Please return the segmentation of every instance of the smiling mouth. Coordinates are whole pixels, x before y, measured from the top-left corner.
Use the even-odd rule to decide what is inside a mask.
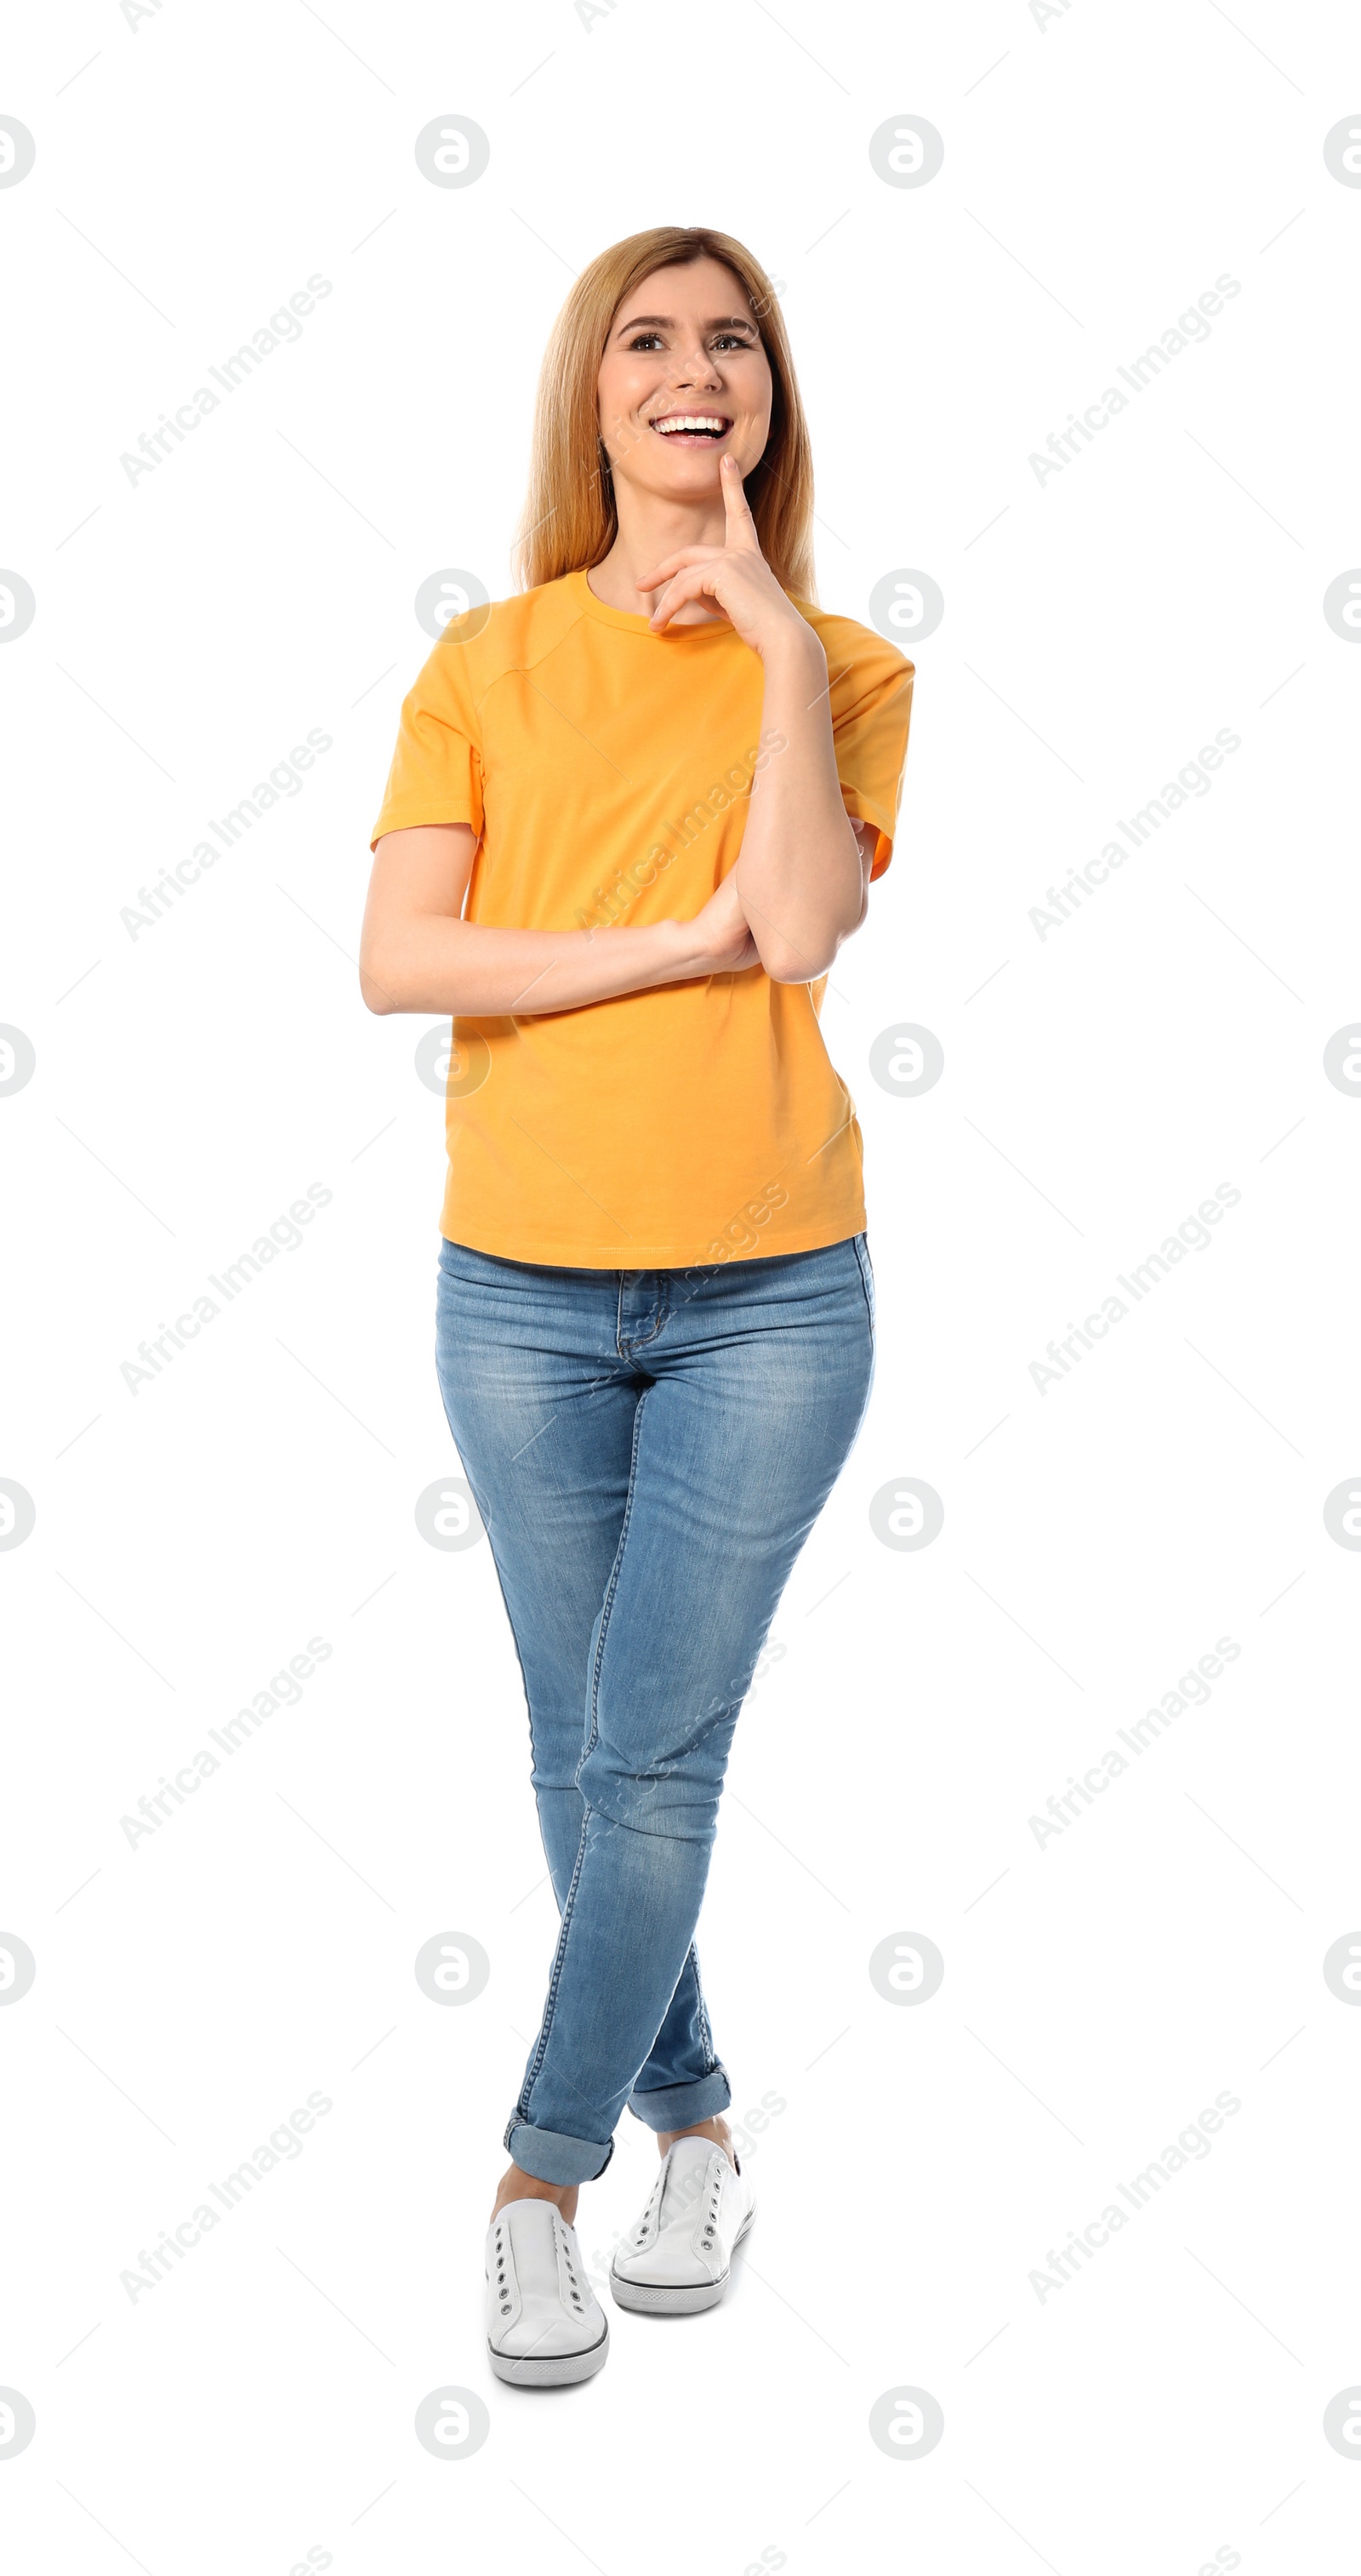
[[[731,420],[715,413],[697,412],[693,414],[679,413],[653,417],[649,422],[649,429],[670,442],[694,448],[719,444],[733,426]]]

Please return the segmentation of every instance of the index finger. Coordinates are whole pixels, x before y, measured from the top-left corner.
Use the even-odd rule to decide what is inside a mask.
[[[725,504],[726,524],[726,542],[729,546],[759,549],[754,520],[745,496],[742,473],[737,460],[730,452],[720,458],[720,480]]]

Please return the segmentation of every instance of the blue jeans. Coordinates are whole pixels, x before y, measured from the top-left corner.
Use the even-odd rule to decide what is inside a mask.
[[[698,1269],[622,1272],[522,1264],[443,1240],[439,1264],[437,1366],[446,1415],[490,1542],[524,1677],[540,1830],[561,1920],[544,2013],[504,2142],[519,2168],[554,2185],[576,2184],[604,2172],[624,2105],[655,2131],[685,2128],[730,2104],[728,2077],[714,2050],[693,1944],[734,1725],[788,1575],[856,1437],[868,1398],[873,1366],[873,1282],[864,1236],[806,1252]]]

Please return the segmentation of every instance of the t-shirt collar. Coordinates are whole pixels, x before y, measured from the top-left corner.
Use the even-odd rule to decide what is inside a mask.
[[[594,621],[665,644],[677,638],[688,644],[720,638],[732,639],[734,632],[731,626],[716,621],[712,626],[685,625],[673,626],[663,635],[654,635],[648,616],[615,609],[596,597],[589,584],[586,571],[582,569],[565,576],[566,585],[582,611]]]

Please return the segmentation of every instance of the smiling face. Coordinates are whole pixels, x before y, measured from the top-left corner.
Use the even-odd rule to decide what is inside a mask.
[[[710,500],[719,489],[719,456],[732,452],[746,477],[756,467],[768,440],[774,387],[771,370],[747,294],[732,270],[706,258],[653,271],[624,301],[613,320],[598,374],[599,428],[616,477],[652,498],[682,503]]]

